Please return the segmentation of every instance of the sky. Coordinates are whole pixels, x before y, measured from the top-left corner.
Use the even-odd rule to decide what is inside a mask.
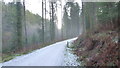
[[[42,5],[42,0],[26,0],[26,9],[27,9],[33,13],[38,14],[41,16],[42,16],[42,7],[41,3]],[[61,13],[61,7],[59,7],[58,10],[57,14],[58,20],[58,24],[57,22],[58,29],[61,29],[62,27],[62,17],[63,13],[62,15],[63,9]],[[49,12],[49,1],[51,0],[45,0],[47,1],[46,4],[48,7],[46,8]],[[65,0],[61,0],[62,2],[62,9],[65,4]],[[78,2],[81,7],[82,5],[81,4],[81,0],[76,0],[76,2]],[[49,13],[47,13],[46,17],[49,19]]]
[[[41,16],[42,16],[42,0],[25,0],[25,3],[26,9],[35,14],[37,14]],[[61,12],[61,7],[59,7],[58,10],[57,14],[58,20],[58,24],[57,22],[58,28],[59,29],[61,29],[62,25],[61,21],[62,23],[62,17],[63,9]],[[51,0],[46,0],[46,7],[47,5],[46,10],[49,11],[49,1]],[[9,2],[16,1],[20,1],[18,0],[2,0],[7,3]],[[65,2],[66,0],[61,0],[62,2],[62,9],[65,4]],[[81,4],[81,0],[75,0],[75,2],[78,2],[81,7],[82,5]],[[47,18],[48,20],[49,18],[49,14],[48,12],[46,16]],[[68,0],[68,1],[72,1],[70,0]],[[22,1],[23,0],[21,0],[21,1]]]
[[[26,9],[30,10],[32,12],[37,14],[42,15],[41,9],[42,11],[42,7],[41,3],[42,5],[42,0],[26,0]],[[46,2],[48,7],[47,8],[48,12],[49,10],[49,1],[51,0],[45,0],[48,2]],[[65,0],[61,0],[62,2],[62,7],[65,3]],[[77,0],[76,1],[80,3],[78,4],[81,4],[81,0]],[[59,9],[60,9],[60,8],[59,7]]]

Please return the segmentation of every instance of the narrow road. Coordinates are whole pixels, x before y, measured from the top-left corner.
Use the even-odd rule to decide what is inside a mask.
[[[31,53],[21,56],[16,57],[16,58],[11,60],[7,62],[2,63],[2,66],[62,66],[64,62],[64,57],[65,47],[67,43],[68,40],[69,42],[74,40],[77,38],[73,38],[73,39],[66,40],[61,42],[58,42],[54,44],[48,46],[41,49],[36,50]]]

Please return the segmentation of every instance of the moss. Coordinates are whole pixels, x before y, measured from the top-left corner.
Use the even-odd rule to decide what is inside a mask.
[[[1,63],[4,62],[8,61],[18,56],[24,55],[22,54],[15,54],[13,55],[7,55],[2,57]]]
[[[9,56],[5,58],[1,61],[4,62],[8,61],[14,58],[13,56]]]
[[[0,55],[0,63],[2,63],[2,57]]]
[[[117,66],[113,63],[115,62],[109,62],[107,66]]]

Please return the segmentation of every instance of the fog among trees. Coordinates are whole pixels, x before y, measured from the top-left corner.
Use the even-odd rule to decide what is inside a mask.
[[[3,59],[9,56],[9,55],[16,54],[24,53],[24,54],[32,51],[36,49],[42,48],[56,42],[61,41],[72,38],[78,37],[78,38],[75,42],[75,47],[79,49],[84,42],[81,44],[80,43],[87,38],[94,37],[94,34],[101,33],[100,37],[102,36],[102,32],[112,31],[111,32],[107,34],[110,34],[115,31],[115,33],[119,32],[120,28],[119,26],[120,24],[120,18],[119,14],[120,10],[120,2],[81,2],[82,6],[81,7],[80,3],[75,1],[71,2],[65,2],[65,4],[63,5],[61,0],[51,1],[45,0],[41,0],[40,3],[41,6],[40,11],[42,14],[43,15],[36,14],[27,9],[26,8],[26,2],[25,0],[21,0],[17,1],[13,0],[13,1],[7,3],[3,1],[4,2],[0,1],[0,13],[1,17],[0,20],[2,27],[0,27],[0,38],[2,38],[1,42],[2,41],[2,55]],[[61,28],[59,28],[60,24],[59,26],[58,22],[61,22]],[[114,37],[117,37],[115,34]],[[47,8],[49,7],[49,11]],[[61,19],[61,21],[58,20]],[[35,6],[38,7],[40,6]],[[107,36],[106,34],[105,37]],[[5,61],[7,60],[2,60]],[[61,13],[61,17],[60,15]],[[77,44],[76,42],[77,40]]]

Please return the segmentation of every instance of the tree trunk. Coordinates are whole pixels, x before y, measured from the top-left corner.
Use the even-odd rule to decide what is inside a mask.
[[[21,2],[19,1],[15,4],[17,4],[17,8],[16,6],[17,12],[17,45],[18,45],[17,49],[20,50],[22,47],[22,23],[21,10]]]
[[[55,11],[54,6],[54,2],[51,2],[50,4],[51,16],[50,29],[51,40],[52,42],[55,38],[54,39],[55,35],[55,28],[54,17],[54,13]]]
[[[42,43],[44,43],[44,5],[43,0],[42,1]]]
[[[28,42],[27,41],[27,31],[26,20],[25,9],[25,0],[23,0],[23,4],[24,10],[24,20],[25,32],[25,40],[26,46]]]

